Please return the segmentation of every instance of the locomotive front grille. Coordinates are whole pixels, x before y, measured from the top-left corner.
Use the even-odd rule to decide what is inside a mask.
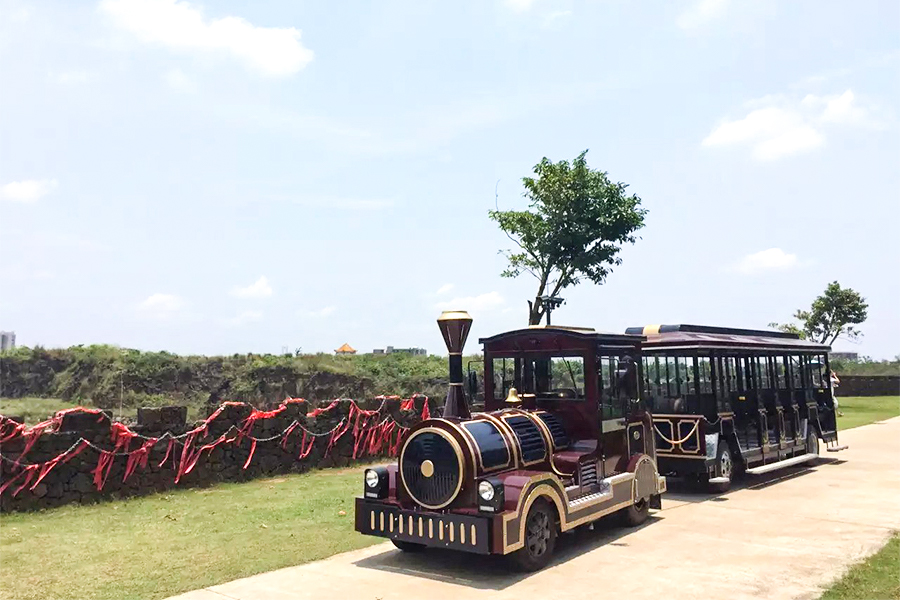
[[[365,534],[434,546],[485,554],[490,552],[490,522],[489,518],[448,513],[444,514],[436,514],[413,510],[404,510],[396,507],[357,498],[356,530]]]
[[[437,509],[448,505],[455,499],[461,488],[463,477],[463,457],[459,446],[455,439],[445,431],[433,427],[416,431],[407,441],[401,453],[400,462],[401,478],[407,492],[414,501],[427,508]]]

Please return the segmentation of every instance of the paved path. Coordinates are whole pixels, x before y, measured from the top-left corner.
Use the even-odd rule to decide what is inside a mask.
[[[311,598],[374,600],[417,600],[522,598],[573,597],[642,598],[681,597],[795,599],[813,598],[852,563],[876,551],[900,524],[900,417],[841,433],[841,442],[850,444],[850,449],[836,454],[824,453],[819,463],[810,468],[789,468],[749,480],[744,486],[720,497],[674,490],[663,497],[664,508],[639,529],[627,529],[605,523],[592,530],[562,536],[555,564],[536,574],[510,574],[498,560],[440,550],[414,555],[402,554],[387,543],[308,564],[287,568],[180,595],[176,600],[279,600]]]

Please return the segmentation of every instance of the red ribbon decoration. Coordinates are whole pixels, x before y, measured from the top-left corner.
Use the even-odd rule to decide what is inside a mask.
[[[382,406],[375,410],[365,410],[351,399],[348,414],[329,433],[316,436],[295,420],[282,434],[280,445],[286,452],[288,439],[297,427],[301,427],[303,434],[299,444],[298,460],[308,457],[318,438],[328,435],[326,456],[350,430],[353,441],[353,458],[378,454],[385,448],[390,455],[396,455],[403,436],[408,430],[392,419],[379,422]],[[30,427],[0,415],[0,444],[22,438],[26,440],[24,448],[14,463],[22,469],[0,485],[0,494],[19,482],[13,497],[26,487],[32,490],[61,462],[67,462],[91,444],[83,438],[77,445],[48,461],[24,465],[18,463],[34,446],[45,431],[58,431],[62,419],[66,414],[77,411],[95,414],[102,420],[106,417],[100,410],[77,407],[57,412],[51,419]],[[276,410],[264,411],[253,409],[237,430],[237,435],[230,438],[223,434],[210,443],[194,448],[195,443],[207,434],[211,423],[229,406],[245,406],[238,402],[225,402],[200,425],[187,433],[180,458],[174,466],[176,484],[195,467],[204,452],[210,452],[220,444],[240,443],[244,437],[251,439],[250,450],[242,468],[249,468],[259,440],[251,435],[255,421],[280,416],[291,403],[307,403],[304,399],[287,398]],[[112,449],[100,450],[96,467],[91,471],[96,489],[102,491],[110,473],[116,456],[123,455],[127,457],[123,478],[124,482],[139,468],[146,468],[150,453],[161,438],[146,438],[138,448],[129,451],[130,442],[139,435],[121,423],[110,423]],[[341,400],[335,400],[327,406],[314,409],[306,415],[313,418],[337,408]],[[158,466],[162,468],[170,456],[176,440],[170,437],[165,454]],[[419,393],[401,402],[401,409],[412,410]],[[426,396],[421,415],[423,421],[431,416]],[[376,400],[400,399],[396,396],[378,396]]]

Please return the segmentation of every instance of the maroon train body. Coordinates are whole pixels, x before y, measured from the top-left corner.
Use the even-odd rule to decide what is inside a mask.
[[[397,465],[366,469],[363,496],[356,501],[355,527],[362,533],[389,538],[402,550],[414,551],[433,546],[484,554],[510,555],[523,570],[539,569],[551,559],[558,534],[619,511],[627,523],[638,524],[646,520],[651,507],[659,508],[666,481],[657,470],[652,419],[640,397],[642,335],[600,333],[587,329],[537,325],[480,340],[484,347],[484,411],[470,415],[463,384],[461,352],[472,320],[463,312],[444,313],[439,322],[450,352],[450,387],[443,417],[424,421],[411,429],[402,443]]]

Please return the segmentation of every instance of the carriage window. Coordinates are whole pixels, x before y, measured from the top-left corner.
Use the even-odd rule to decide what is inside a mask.
[[[726,378],[728,382],[728,390],[731,392],[737,392],[741,390],[738,386],[738,377],[735,357],[728,357],[724,358]]]
[[[697,357],[698,364],[699,378],[699,392],[705,394],[712,393],[712,378],[710,357]]]
[[[677,369],[677,363],[675,357],[665,357],[665,375],[667,396],[674,398],[680,396],[679,391]]]
[[[801,364],[801,357],[797,356],[791,356],[790,361],[792,376],[793,389],[798,390],[804,388],[803,384]]]
[[[696,392],[695,378],[693,358],[687,357],[678,358],[680,390],[685,394],[695,394]]]
[[[819,357],[809,357],[807,365],[810,376],[811,387],[816,388],[820,388],[824,387],[824,379],[822,375],[824,368],[824,361]]]
[[[648,386],[649,396],[657,398],[666,396],[665,385],[665,364],[658,356],[652,357],[645,357],[645,376],[648,382]]]
[[[787,389],[786,381],[787,377],[786,370],[786,357],[782,356],[774,357],[775,374],[777,382],[778,389]]]
[[[511,358],[494,358],[492,362],[493,370],[494,394],[494,398],[498,400],[506,400],[510,387],[514,387],[514,366],[515,360]]]
[[[771,384],[769,376],[769,357],[762,356],[752,359],[757,362],[757,372],[759,385],[760,389],[771,389]]]

